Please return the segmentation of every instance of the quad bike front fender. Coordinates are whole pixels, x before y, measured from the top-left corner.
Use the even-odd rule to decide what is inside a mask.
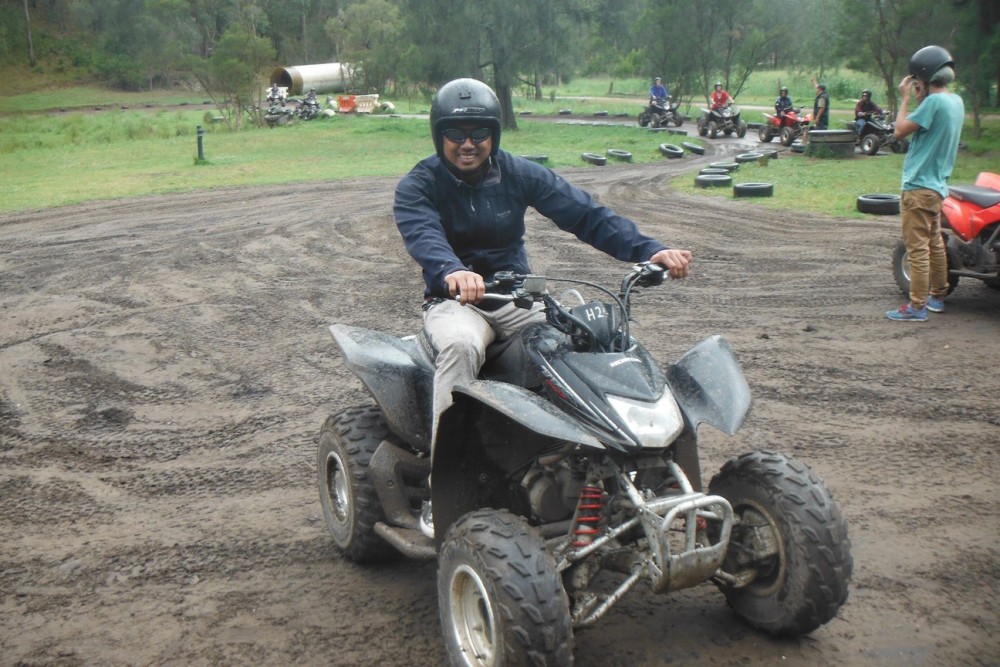
[[[729,435],[734,435],[744,422],[750,411],[751,399],[749,387],[729,344],[720,336],[716,335],[703,340],[682,356],[679,361],[668,369],[667,380],[682,411],[694,431],[700,423],[706,423]]]
[[[523,515],[528,508],[519,506],[521,498],[509,482],[515,473],[526,470],[539,456],[548,453],[558,456],[569,447],[580,445],[595,448],[603,448],[602,444],[563,412],[532,392],[511,384],[491,381],[476,381],[453,388],[454,403],[440,417],[433,454],[432,493],[436,536],[440,539],[451,524],[466,513],[483,507],[504,508]]]

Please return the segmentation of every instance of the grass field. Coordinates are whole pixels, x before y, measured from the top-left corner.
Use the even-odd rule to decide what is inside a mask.
[[[0,99],[0,211],[11,211],[57,206],[90,200],[187,191],[206,188],[330,180],[370,176],[401,176],[419,159],[432,151],[426,119],[404,116],[428,112],[427,99],[393,100],[400,115],[345,115],[288,126],[230,132],[212,120],[213,111],[183,109],[184,105],[204,102],[195,95],[174,92],[112,93],[91,87],[70,87],[56,90],[27,92]],[[588,115],[598,110],[625,116],[623,125],[573,125],[534,121],[527,115],[519,118],[519,130],[504,132],[503,147],[514,154],[546,155],[551,168],[584,165],[581,152],[603,153],[612,148],[632,152],[634,162],[663,161],[658,149],[665,136],[644,131],[632,122],[646,83],[637,79],[614,82],[613,97],[606,97],[609,81],[588,79],[571,82],[551,99],[539,101],[517,98],[518,114],[553,115],[571,106],[575,114]],[[778,160],[766,166],[746,165],[742,173],[748,179],[754,170],[766,170],[752,180],[780,180],[782,185],[767,205],[842,215],[855,215],[843,207],[842,191],[863,186],[864,192],[893,192],[898,190],[902,156],[889,155],[849,160]],[[1000,120],[985,120],[983,137],[974,140],[968,128],[952,182],[971,182],[979,171],[1000,169]],[[204,127],[204,164],[197,164],[196,127]],[[754,82],[746,96],[752,103],[756,89],[766,90],[773,82]],[[693,179],[677,179],[678,188],[693,188]],[[759,121],[759,112],[746,111],[745,118]]]

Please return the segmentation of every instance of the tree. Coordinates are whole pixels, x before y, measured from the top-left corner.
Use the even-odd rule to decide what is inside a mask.
[[[26,36],[29,59],[29,63],[32,68],[36,66],[37,62],[32,39],[30,14],[27,0],[22,0],[25,19]]]
[[[334,43],[338,44],[338,49],[343,59],[355,65],[359,65],[365,90],[383,91],[389,81],[395,78],[401,57],[399,38],[402,31],[402,24],[397,7],[386,0],[366,0],[349,7],[337,17],[329,19],[326,24],[326,32]]]
[[[560,60],[559,54],[566,41],[580,31],[568,29],[569,25],[577,25],[582,16],[580,0],[527,0],[492,2],[485,0],[456,4],[449,0],[407,0],[403,6],[404,20],[408,26],[408,39],[413,46],[407,51],[409,74],[437,84],[458,76],[470,76],[486,80],[486,73],[492,74],[492,83],[502,107],[504,129],[516,129],[517,125],[513,107],[513,92],[518,81],[530,81],[533,85],[536,72],[548,70],[550,64]]]
[[[259,107],[263,94],[263,89],[261,73],[274,62],[275,52],[269,40],[257,36],[239,27],[234,26],[225,32],[209,59],[196,59],[192,64],[196,76],[222,115],[227,126],[238,131],[242,127],[244,116],[249,116],[259,125],[264,123]]]

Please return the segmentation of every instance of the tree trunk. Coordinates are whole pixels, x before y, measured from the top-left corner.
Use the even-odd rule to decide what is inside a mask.
[[[27,40],[27,44],[30,66],[35,67],[37,63],[35,53],[33,49],[33,45],[28,4],[28,0],[22,0],[25,17],[25,21]]]

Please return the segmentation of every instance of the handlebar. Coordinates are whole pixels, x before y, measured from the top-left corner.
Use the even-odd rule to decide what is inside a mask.
[[[484,299],[514,303],[516,307],[527,309],[537,302],[544,303],[547,323],[571,338],[575,350],[597,352],[625,351],[630,345],[629,320],[631,291],[635,287],[651,287],[661,285],[667,272],[665,268],[657,264],[644,262],[635,265],[623,279],[618,295],[601,286],[584,280],[502,272],[496,274]],[[617,312],[610,320],[585,321],[584,316],[578,314],[577,309],[594,308],[594,303],[571,306],[566,306],[548,292],[549,281],[584,285],[598,290],[611,297],[612,303],[600,305],[606,310],[609,305]]]

